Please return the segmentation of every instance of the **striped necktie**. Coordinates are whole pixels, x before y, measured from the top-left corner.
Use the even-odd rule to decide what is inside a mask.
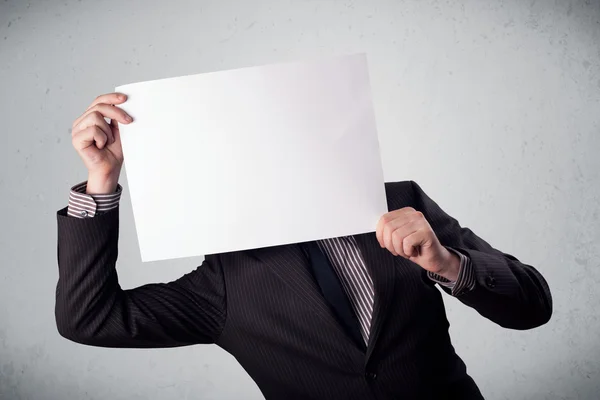
[[[372,279],[358,245],[354,236],[346,236],[322,240],[318,242],[319,247],[324,251],[331,263],[351,303],[360,323],[361,333],[365,343],[368,343],[374,304],[374,285]]]
[[[316,242],[305,242],[303,246],[310,260],[313,275],[322,292],[323,296],[338,319],[339,321],[354,340],[361,348],[365,348],[365,341],[361,334],[361,327],[358,319],[335,271],[327,257],[318,246]]]

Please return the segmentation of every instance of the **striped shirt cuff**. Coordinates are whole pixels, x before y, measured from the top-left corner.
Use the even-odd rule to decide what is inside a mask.
[[[79,218],[90,218],[118,207],[122,192],[122,187],[118,184],[115,193],[107,194],[95,194],[91,195],[86,193],[87,187],[87,180],[72,187],[70,192],[67,213],[69,216]]]
[[[460,262],[459,273],[456,281],[451,281],[439,275],[428,271],[428,277],[439,284],[451,289],[451,293],[454,297],[473,289],[476,281],[473,267],[471,261],[467,256],[456,250],[449,247],[445,247],[460,257]]]

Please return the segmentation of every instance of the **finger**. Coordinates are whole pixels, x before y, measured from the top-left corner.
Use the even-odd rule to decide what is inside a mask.
[[[103,149],[107,142],[107,137],[105,133],[96,125],[92,125],[73,136],[72,141],[74,148],[78,151],[82,150],[93,145],[95,145],[99,149]]]
[[[391,224],[391,222],[387,222],[383,227],[382,238],[383,243],[383,247],[388,249],[393,255],[397,256],[398,254],[395,250],[393,244],[393,240],[392,235],[395,229],[394,228]]]
[[[97,111],[93,111],[86,115],[86,117],[81,120],[73,132],[76,134],[80,131],[84,130],[91,126],[98,126],[106,135],[108,139],[109,144],[114,142],[114,138],[112,130],[109,124],[105,119],[101,113]]]
[[[403,212],[395,215],[399,215],[394,219],[386,223],[385,224],[382,229],[382,236],[385,248],[391,245],[391,236],[392,232],[398,229],[402,228],[406,225],[411,223],[414,221],[420,221],[420,213],[416,212]]]
[[[101,103],[103,104],[97,104],[92,107],[87,109],[80,117],[76,119],[73,125],[75,127],[88,115],[93,112],[99,112],[104,118],[115,119],[122,123],[127,124],[133,121],[133,120],[125,111],[118,107],[107,104]]]
[[[376,229],[376,236],[381,247],[388,247],[390,243],[389,243],[391,232],[392,231],[414,220],[423,219],[423,214],[411,207],[406,207],[390,212],[383,215],[378,222]]]
[[[385,213],[382,217],[381,216],[376,226],[376,237],[381,247],[383,248],[385,247],[383,237],[383,230],[386,223],[390,220],[389,213]]]
[[[414,213],[417,212],[413,207],[404,207],[399,209],[391,211],[392,212],[387,213],[392,218],[390,219],[394,219],[409,215]]]
[[[420,255],[420,249],[422,245],[426,242],[426,233],[424,229],[419,229],[411,234],[405,237],[402,242],[402,249],[404,253],[408,258],[412,257],[416,257]]]
[[[397,230],[393,232],[392,233],[392,247],[397,255],[399,255],[405,258],[408,258],[403,249],[403,245],[402,244],[405,236],[402,232],[402,230]]]
[[[411,211],[414,212],[415,210],[411,207],[405,207],[401,209],[394,210],[384,214],[379,220],[376,226],[376,237],[381,247],[385,247],[383,236],[383,232],[385,225],[399,218],[403,218],[407,215],[409,215]]]
[[[118,123],[115,119],[111,119],[110,124],[111,129],[114,136],[114,142],[112,143],[119,143],[120,145],[120,130],[118,124]]]
[[[98,104],[106,104],[113,105],[120,104],[124,103],[127,99],[127,95],[120,93],[111,93],[98,96],[90,105],[88,108],[89,109],[93,107]]]
[[[408,258],[408,254],[404,251],[403,244],[404,238],[412,234],[418,230],[421,226],[418,220],[413,220],[395,229],[391,227],[390,237],[389,242],[390,240],[389,246],[393,249],[393,253]]]

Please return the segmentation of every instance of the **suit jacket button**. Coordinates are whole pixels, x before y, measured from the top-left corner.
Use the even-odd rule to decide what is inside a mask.
[[[367,372],[365,375],[368,380],[375,380],[377,378],[377,374],[373,372]]]
[[[487,276],[486,279],[486,285],[491,288],[494,288],[496,286],[495,283],[495,278],[492,276]]]

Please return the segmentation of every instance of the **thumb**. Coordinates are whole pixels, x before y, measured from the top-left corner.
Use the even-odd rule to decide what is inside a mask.
[[[113,154],[120,160],[122,161],[123,157],[122,150],[122,146],[119,126],[117,121],[115,119],[111,119],[110,124],[111,129],[113,134],[114,140],[108,147]]]
[[[118,142],[120,146],[120,131],[118,123],[115,119],[111,119],[110,124],[111,129],[113,134],[114,140],[113,144],[114,142],[115,144]]]

